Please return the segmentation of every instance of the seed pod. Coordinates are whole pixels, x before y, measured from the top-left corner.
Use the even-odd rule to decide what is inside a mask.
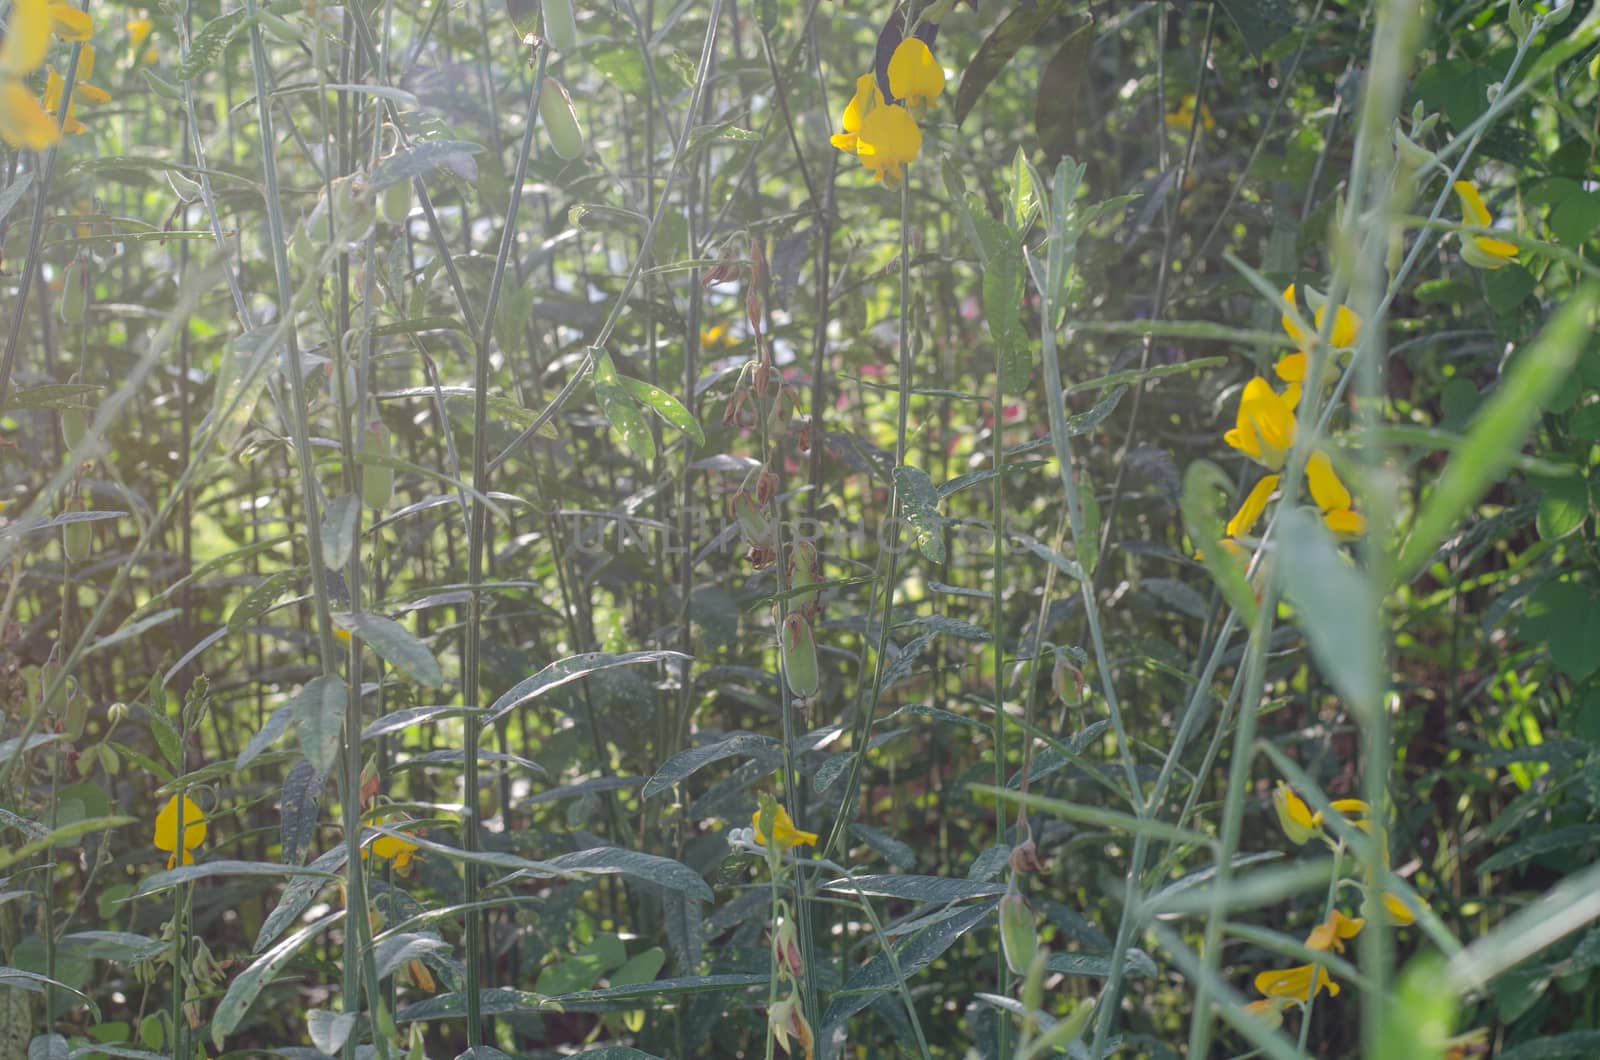
[[[365,465],[362,470],[362,497],[367,506],[375,510],[381,510],[391,502],[393,496],[394,470],[388,466]],[[374,419],[366,426],[365,447],[367,452],[386,457],[390,454],[390,437],[386,427],[381,420]]]
[[[67,266],[63,276],[64,285],[59,307],[60,318],[64,324],[75,325],[82,323],[87,305],[87,294],[88,272],[86,262],[75,261]]]
[[[792,547],[788,575],[790,588],[797,590],[815,584],[821,580],[820,563],[815,546],[809,541],[799,540]],[[814,590],[809,592],[799,592],[790,598],[791,605],[795,610],[808,616],[814,616],[821,611],[819,591]]]
[[[764,546],[770,541],[772,534],[771,526],[752,495],[743,489],[733,496],[731,504],[732,510],[740,525],[741,531],[746,541],[753,546]]]
[[[83,409],[70,407],[62,411],[60,423],[63,442],[70,452],[79,450],[87,433],[87,420]]]
[[[560,51],[575,49],[579,43],[579,35],[572,0],[543,0],[544,26],[544,37],[553,47]]]
[[[554,152],[564,160],[573,160],[582,155],[585,149],[584,135],[569,94],[559,80],[547,75],[545,84],[540,94],[539,110],[547,138]]]
[[[1038,948],[1038,939],[1033,913],[1024,897],[1016,889],[1009,889],[1001,900],[999,911],[1002,947],[1007,964],[1013,974],[1022,975],[1026,973]]]
[[[380,200],[380,215],[386,223],[398,225],[406,221],[412,205],[412,193],[409,181],[402,181],[386,188],[382,193]]]
[[[780,641],[785,676],[792,694],[800,699],[809,699],[815,696],[820,688],[819,664],[815,640],[809,623],[802,614],[792,613],[785,617]]]
[[[75,521],[65,525],[63,529],[64,550],[69,559],[75,563],[82,563],[88,559],[92,550],[92,525],[86,521]]]

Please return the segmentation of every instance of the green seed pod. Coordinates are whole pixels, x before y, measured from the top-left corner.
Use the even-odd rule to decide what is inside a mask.
[[[585,149],[584,135],[570,97],[563,85],[555,78],[548,75],[540,95],[539,109],[546,135],[554,152],[564,160],[573,160],[582,155]]]
[[[788,576],[791,589],[797,590],[817,583],[821,580],[820,563],[815,546],[809,541],[799,540],[792,547]],[[796,610],[812,617],[821,611],[820,592],[813,590],[809,592],[799,592],[790,598],[790,604]]]
[[[405,222],[409,214],[412,203],[412,193],[409,181],[402,181],[386,188],[382,193],[380,199],[380,215],[386,223],[397,225]]]
[[[1025,975],[1038,949],[1038,940],[1034,915],[1025,898],[1016,889],[1009,889],[1001,900],[999,911],[1002,947],[1007,964],[1014,975]]]
[[[278,43],[295,46],[308,39],[308,32],[279,16],[275,15],[264,9],[257,11],[256,17],[260,20],[264,33]]]
[[[753,546],[764,546],[770,542],[772,535],[772,527],[759,508],[754,497],[748,492],[741,490],[732,498],[732,510],[740,525],[742,533],[747,543]]]
[[[817,649],[809,622],[801,614],[791,613],[785,617],[780,641],[784,671],[791,693],[799,699],[809,699],[815,696],[821,687]]]
[[[543,0],[544,26],[544,38],[555,48],[560,51],[575,49],[580,42],[572,0]]]
[[[85,262],[75,261],[67,266],[63,276],[63,289],[59,307],[60,318],[65,325],[76,325],[83,322],[87,302],[88,269]]]
[[[66,556],[75,563],[81,563],[87,560],[92,550],[92,525],[86,521],[75,521],[65,525],[63,529],[63,539]]]
[[[70,451],[76,451],[80,449],[87,434],[87,420],[83,409],[72,407],[62,411],[60,423],[63,442]]]
[[[1056,1023],[1033,1041],[1031,1055],[1047,1055],[1056,1050],[1063,1050],[1074,1041],[1080,1038],[1088,1028],[1095,1006],[1093,997],[1082,1000],[1072,1014]],[[1278,1014],[1278,1023],[1282,1021],[1281,1010],[1273,1007],[1270,1011]]]
[[[393,496],[394,472],[389,466],[365,465],[362,470],[362,497],[367,506],[375,510],[381,510],[391,502]],[[381,420],[373,420],[368,424],[365,434],[365,452],[387,457],[390,453],[390,442],[389,433]]]

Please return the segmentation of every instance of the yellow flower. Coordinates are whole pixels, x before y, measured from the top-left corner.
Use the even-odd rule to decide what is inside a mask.
[[[146,17],[142,17],[128,20],[125,27],[132,51],[138,52],[150,35],[153,29],[153,21]]]
[[[1275,474],[1266,476],[1259,480],[1240,506],[1238,511],[1227,524],[1225,532],[1229,539],[1249,532],[1260,519],[1271,496],[1276,490],[1280,482],[1280,476]]]
[[[1192,93],[1184,95],[1178,107],[1164,116],[1166,127],[1186,132],[1194,124],[1196,96]],[[1212,130],[1216,124],[1207,104],[1200,104],[1200,123],[1206,131]]]
[[[1400,926],[1406,926],[1415,922],[1415,915],[1407,905],[1394,893],[1385,891],[1381,895],[1381,903],[1391,922]]]
[[[915,36],[903,40],[895,49],[888,64],[887,70],[890,92],[905,104],[913,117],[920,118],[945,87],[945,74],[925,42]]]
[[[726,325],[716,325],[709,328],[703,328],[700,332],[700,343],[703,348],[712,349],[719,347],[731,347],[737,345],[737,341]]]
[[[333,635],[339,641],[347,645],[352,641],[352,635],[351,631],[344,629],[335,629]]]
[[[773,844],[781,854],[798,845],[815,845],[819,838],[817,833],[798,830],[784,806],[780,803],[774,806],[773,835]],[[761,829],[761,812],[759,808],[753,815],[752,822],[755,832],[755,841],[762,846],[768,845],[768,841]]]
[[[1307,1001],[1325,988],[1331,996],[1337,996],[1340,991],[1340,985],[1333,981],[1325,968],[1319,965],[1306,964],[1287,969],[1265,971],[1257,975],[1254,982],[1258,991],[1270,998],[1278,998]]]
[[[1486,236],[1468,236],[1462,234],[1462,257],[1469,265],[1494,271],[1518,259],[1518,248],[1512,243]],[[1456,181],[1453,186],[1461,203],[1464,224],[1481,228],[1493,228],[1493,220],[1475,184],[1469,181]]]
[[[12,147],[40,151],[59,141],[60,132],[28,88],[24,79],[44,63],[49,47],[52,25],[50,5],[46,0],[15,0],[10,9],[5,37],[0,42],[0,139]]]
[[[921,140],[920,128],[905,106],[885,105],[876,108],[864,117],[857,147],[857,155],[873,175],[873,179],[892,187],[898,186],[903,178],[903,165],[915,161],[920,152]]]
[[[1330,346],[1336,349],[1346,349],[1355,346],[1362,322],[1361,317],[1348,307],[1342,305],[1337,308],[1328,340]],[[1307,334],[1288,313],[1283,313],[1280,318],[1283,329],[1299,348],[1302,354],[1309,349],[1316,336]],[[1280,377],[1288,381],[1303,382],[1306,360],[1303,355],[1297,359],[1291,354],[1280,360],[1277,370]],[[1315,311],[1312,321],[1318,335],[1322,332],[1328,307],[1324,304]],[[1282,299],[1289,305],[1298,307],[1295,284],[1289,284],[1282,293]]]
[[[1281,825],[1291,841],[1301,846],[1320,831],[1320,823],[1314,817],[1306,803],[1281,779],[1273,793],[1273,804]]]
[[[1273,391],[1265,379],[1255,376],[1247,384],[1242,395],[1237,415],[1237,426],[1223,437],[1226,443],[1273,471],[1280,471],[1295,439],[1296,427],[1293,406],[1281,395]]]
[[[363,850],[364,858],[370,851],[379,857],[392,862],[397,871],[404,872],[408,870],[419,849],[419,845],[401,837],[387,834],[380,834],[374,839],[369,848]]]
[[[154,844],[158,849],[172,853],[167,862],[169,870],[178,863],[180,850],[182,863],[188,865],[195,863],[191,851],[204,842],[207,832],[207,824],[203,813],[198,805],[186,795],[181,797],[183,824],[183,834],[181,848],[178,839],[180,796],[174,795],[156,817],[154,824]]]
[[[1354,938],[1364,926],[1365,919],[1347,917],[1335,908],[1323,923],[1315,927],[1305,942],[1309,949],[1323,951],[1332,950],[1338,953],[1345,952],[1344,940]]]
[[[83,42],[89,40],[93,32],[93,19],[89,14],[68,3],[51,2],[47,8],[54,35],[63,41],[74,42]]]
[[[1306,474],[1311,495],[1322,513],[1326,525],[1337,535],[1343,537],[1357,536],[1365,530],[1364,517],[1354,511],[1350,493],[1338,477],[1326,452],[1317,449],[1308,459]]]
[[[836,149],[853,154],[857,152],[858,136],[864,116],[884,102],[873,73],[867,73],[858,78],[856,92],[846,107],[841,119],[844,132],[831,136],[830,142]]]

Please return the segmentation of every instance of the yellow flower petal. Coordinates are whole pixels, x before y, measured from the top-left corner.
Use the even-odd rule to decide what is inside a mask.
[[[1275,365],[1274,370],[1276,375],[1286,383],[1303,383],[1307,367],[1308,356],[1304,351],[1283,355]]]
[[[1468,224],[1479,227],[1489,228],[1493,220],[1474,182],[1462,180],[1455,182],[1453,186],[1461,205],[1464,221]]]
[[[44,61],[48,52],[51,30],[50,4],[46,0],[15,0],[10,9],[4,40],[0,42],[0,74],[15,76],[25,75],[37,69]]]
[[[56,143],[60,137],[60,129],[22,81],[12,78],[4,78],[0,83],[0,139],[12,147],[40,151]]]
[[[902,40],[893,53],[887,67],[890,92],[899,99],[915,114],[920,115],[944,89],[945,74],[925,42],[915,36]]]
[[[1302,845],[1320,831],[1319,825],[1305,802],[1284,782],[1280,780],[1273,794],[1273,804],[1281,826],[1290,840]]]
[[[1254,377],[1247,383],[1240,401],[1236,427],[1224,436],[1225,441],[1272,471],[1280,471],[1294,441],[1296,426],[1293,407],[1261,377]]]
[[[1236,513],[1226,526],[1225,534],[1230,538],[1249,533],[1261,517],[1271,496],[1276,490],[1280,482],[1280,475],[1268,475],[1259,480],[1247,496]]]
[[[153,29],[153,21],[148,18],[129,19],[125,27],[132,50],[137,52],[147,40]]]
[[[52,24],[52,31],[61,41],[80,42],[89,40],[93,32],[93,19],[89,14],[67,3],[56,2],[48,4],[48,11]]]
[[[207,834],[207,826],[204,814],[198,805],[186,795],[181,798],[183,822],[183,838],[184,864],[192,864],[192,858],[186,853],[203,843]],[[180,797],[174,794],[155,819],[153,843],[159,849],[176,853],[179,849],[178,836],[178,824]]]
[[[1415,916],[1410,909],[1398,896],[1391,892],[1382,892],[1381,901],[1384,909],[1393,923],[1400,926],[1411,925],[1415,920]]]
[[[775,805],[773,827],[773,844],[781,854],[798,845],[815,845],[819,838],[818,833],[803,831],[798,829],[784,806],[780,803]],[[761,829],[761,812],[758,808],[752,818],[752,824],[755,831],[755,841],[761,845],[768,845],[768,841]]]
[[[1313,950],[1343,953],[1345,949],[1343,940],[1355,937],[1365,925],[1365,919],[1348,917],[1335,908],[1325,921],[1314,929],[1306,940],[1306,946]]]
[[[1350,493],[1338,477],[1326,452],[1317,449],[1309,458],[1306,470],[1307,481],[1313,498],[1322,511],[1351,508],[1352,501]]]
[[[1308,1001],[1315,994],[1325,989],[1334,997],[1341,991],[1339,985],[1330,978],[1325,967],[1308,964],[1288,969],[1264,971],[1255,977],[1255,985],[1258,991],[1270,998],[1281,998]]]

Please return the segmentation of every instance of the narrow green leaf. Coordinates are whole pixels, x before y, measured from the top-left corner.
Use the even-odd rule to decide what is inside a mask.
[[[323,514],[321,533],[322,556],[324,564],[331,569],[342,570],[353,557],[357,538],[357,525],[360,508],[360,498],[353,495],[340,495],[330,500]]]
[[[342,613],[336,617],[341,625],[363,641],[391,665],[418,683],[430,687],[439,687],[445,683],[443,673],[432,652],[418,639],[398,623],[385,617],[368,613]]]
[[[641,792],[641,798],[648,799],[669,789],[710,764],[734,756],[752,756],[775,751],[781,747],[778,741],[768,736],[750,733],[732,733],[714,742],[682,751],[670,757],[645,784]]]
[[[932,563],[941,564],[945,562],[946,552],[940,529],[941,518],[938,513],[938,494],[928,474],[919,468],[903,465],[894,469],[893,476],[896,492],[901,508],[915,536],[916,547],[921,554]]]
[[[343,680],[332,676],[319,676],[307,683],[291,702],[302,752],[319,775],[327,776],[338,757],[346,707],[347,692]]]
[[[290,936],[267,951],[231,983],[212,1015],[212,1040],[220,1050],[224,1039],[236,1029],[261,990],[300,949],[313,938],[343,918],[344,911],[340,910],[327,915]]]
[[[602,382],[596,378],[593,387],[595,396],[604,414],[626,448],[645,461],[653,459],[656,453],[655,442],[647,421],[636,405],[632,401],[627,391],[617,384]]]
[[[595,672],[619,666],[639,664],[672,659],[686,660],[690,657],[678,652],[667,650],[651,650],[618,654],[602,652],[584,653],[551,663],[536,674],[518,683],[499,697],[490,707],[484,725],[491,724],[515,708],[556,688]]]
[[[642,380],[618,375],[618,383],[634,400],[653,410],[670,426],[693,439],[697,448],[704,448],[705,436],[702,426],[689,410],[675,397],[666,391]]]
[[[1340,695],[1348,709],[1359,717],[1370,718],[1379,707],[1387,676],[1383,671],[1383,652],[1379,634],[1381,626],[1380,597],[1367,575],[1345,556],[1318,515],[1305,508],[1280,514],[1279,543],[1286,600],[1293,605],[1322,675]]]

